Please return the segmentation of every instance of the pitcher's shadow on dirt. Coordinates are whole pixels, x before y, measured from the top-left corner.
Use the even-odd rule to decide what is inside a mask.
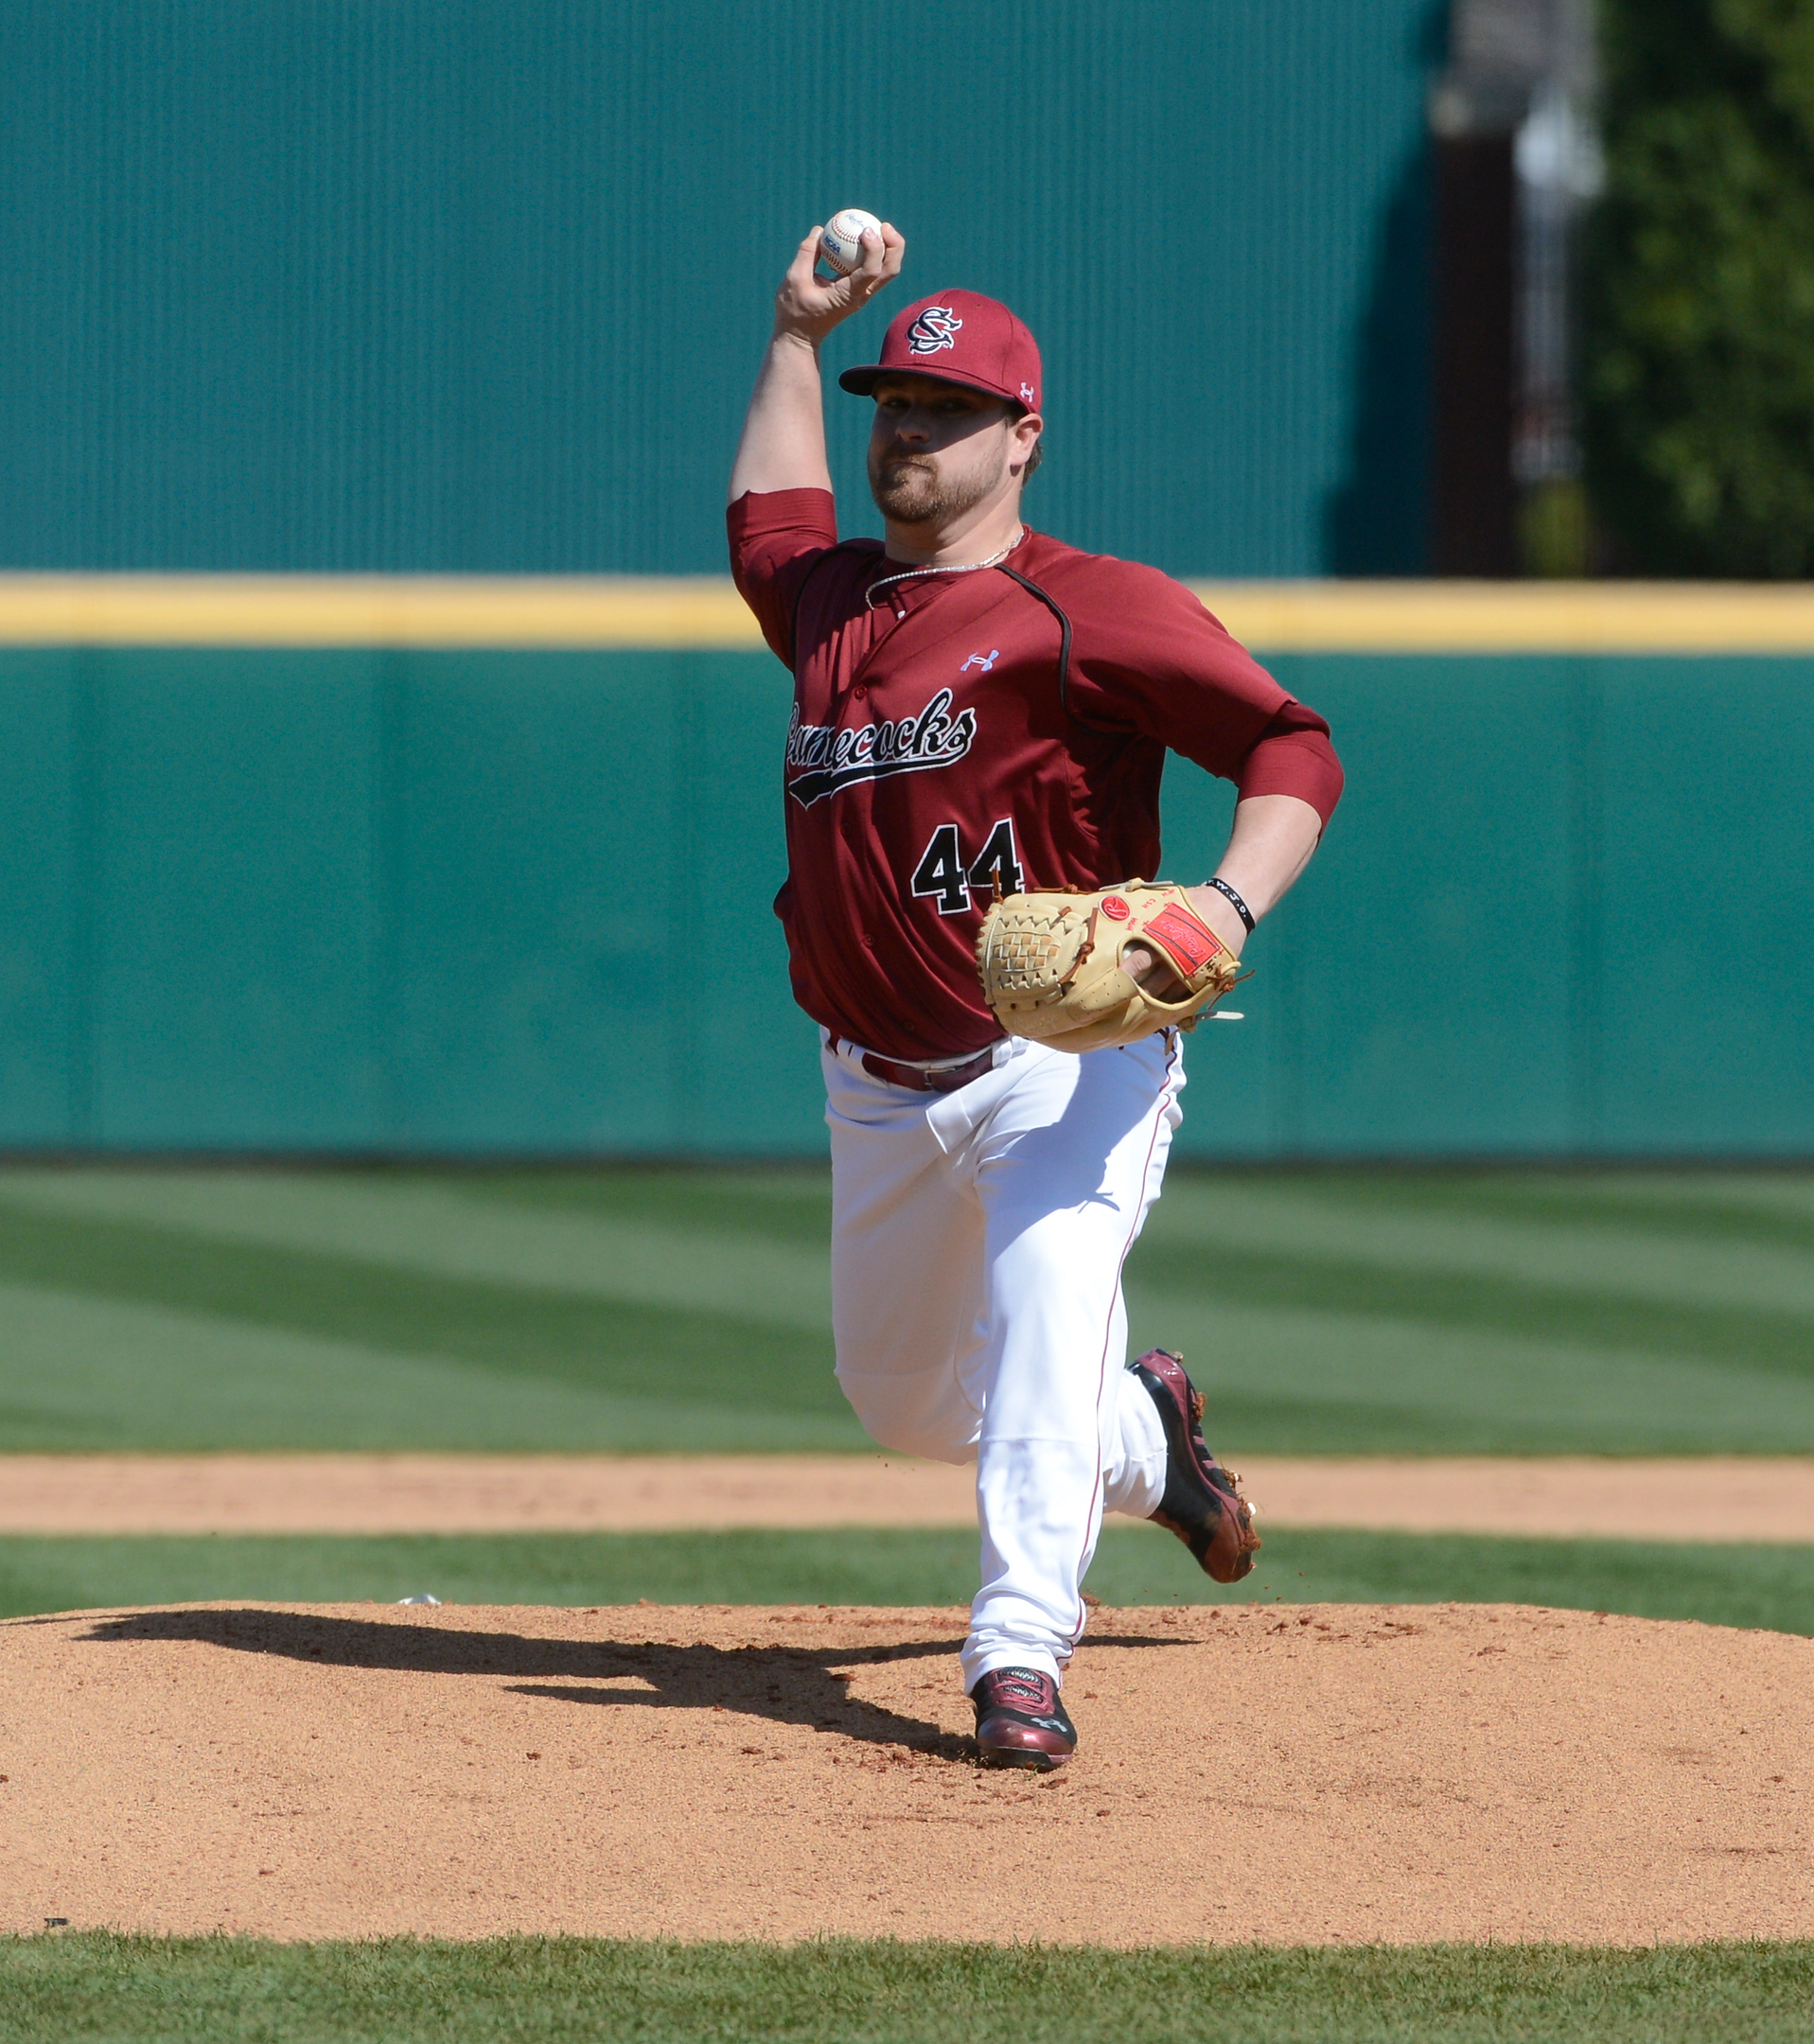
[[[833,1670],[933,1657],[956,1658],[957,1641],[913,1641],[862,1648],[765,1645],[731,1648],[712,1646],[550,1639],[392,1621],[353,1619],[247,1608],[141,1612],[98,1621],[84,1639],[105,1643],[185,1641],[326,1665],[508,1678],[518,1693],[573,1703],[724,1711],[831,1732],[877,1745],[899,1746],[952,1761],[975,1757],[973,1741],[852,1696]],[[1163,1646],[1179,1642],[1132,1636],[1100,1640],[1098,1645]],[[575,1686],[581,1681],[593,1684],[634,1682],[638,1687]]]

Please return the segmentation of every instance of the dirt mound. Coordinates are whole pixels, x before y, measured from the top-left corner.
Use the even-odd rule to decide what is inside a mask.
[[[979,1771],[969,1757],[955,1655],[964,1616],[952,1611],[361,1607],[177,1609],[9,1621],[0,1636],[0,1929],[34,1930],[48,1917],[169,1932],[222,1929],[296,1938],[412,1931],[459,1936],[512,1931],[787,1939],[822,1933],[1094,1942],[1550,1939],[1598,1942],[1814,1936],[1814,1640],[1572,1612],[1467,1607],[1100,1610],[1066,1690],[1083,1742],[1073,1765],[1051,1778]]]

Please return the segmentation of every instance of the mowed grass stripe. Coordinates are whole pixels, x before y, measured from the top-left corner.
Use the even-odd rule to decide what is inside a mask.
[[[1202,1246],[1220,1242],[1225,1250],[1291,1256],[1294,1260],[1383,1270],[1409,1276],[1499,1281],[1560,1294],[1669,1307],[1719,1308],[1793,1315],[1814,1325],[1814,1256],[1755,1242],[1661,1239],[1598,1216],[1594,1226],[1582,1226],[1577,1216],[1555,1221],[1435,1209],[1433,1202],[1408,1212],[1393,1200],[1389,1176],[1367,1189],[1367,1197],[1330,1198],[1316,1178],[1297,1183],[1182,1173],[1169,1183],[1146,1230],[1153,1242]]]
[[[477,1169],[453,1172],[397,1171],[396,1178],[483,1203],[531,1211],[632,1220],[642,1224],[734,1233],[822,1252],[829,1242],[831,1216],[830,1175],[824,1163],[803,1161],[796,1164],[710,1167],[653,1162],[613,1168]]]
[[[70,1610],[232,1600],[314,1603],[392,1601],[423,1592],[460,1604],[797,1604],[967,1607],[977,1583],[977,1541],[970,1529],[857,1529],[597,1535],[0,1538],[0,1613],[14,1616]],[[1814,1634],[1814,1546],[1720,1546],[1611,1541],[1546,1541],[1326,1530],[1268,1531],[1256,1572],[1237,1586],[1211,1583],[1169,1534],[1125,1521],[1107,1525],[1086,1586],[1105,1605],[1517,1603]]]
[[[156,2038],[174,2044],[313,2044],[329,2037],[414,2044],[465,2044],[475,2038],[685,2044],[733,2038],[751,2044],[1025,2044],[1030,2037],[1085,2044],[1197,2044],[1207,2035],[1254,2044],[1785,2044],[1807,2038],[1814,1946],[1753,1944],[1612,1950],[1546,1947],[1104,1950],[826,1940],[785,1948],[739,1944],[642,1944],[527,1937],[460,1944],[408,1940],[289,1946],[240,1938],[159,1939],[83,1931],[0,1941],[0,2042]]]
[[[1729,1240],[1814,1255],[1814,1179],[1805,1171],[1764,1168],[1748,1172],[1702,1170],[1397,1170],[1390,1174],[1390,1200],[1400,1211],[1533,1220],[1584,1230],[1608,1225],[1633,1227],[1648,1235],[1706,1242]],[[1320,1199],[1339,1204],[1372,1203],[1378,1196],[1378,1172],[1356,1167],[1305,1168],[1294,1173],[1294,1182],[1312,1188]]]
[[[1212,1448],[1238,1467],[1244,1453],[1675,1453],[1717,1448],[1735,1453],[1791,1453],[1808,1445],[1814,1429],[1814,1382],[1615,1348],[1532,1340],[1495,1331],[1471,1333],[1365,1314],[1260,1309],[1228,1300],[1210,1307],[1130,1284],[1132,1344],[1180,1348],[1210,1403],[1205,1418]]]
[[[440,1446],[661,1449],[856,1447],[863,1437],[835,1387],[830,1339],[711,1313],[566,1296],[109,1222],[78,1221],[0,1206],[0,1272],[11,1279],[7,1368],[0,1380],[0,1446]],[[1814,1384],[1621,1350],[1422,1326],[1384,1316],[1220,1303],[1213,1348],[1191,1342],[1202,1302],[1138,1283],[1131,1293],[1136,1341],[1183,1347],[1210,1392],[1223,1451],[1383,1448],[1657,1450],[1712,1445],[1763,1452],[1814,1443]]]
[[[0,1202],[50,1213],[155,1227],[164,1232],[378,1266],[461,1283],[486,1282],[521,1291],[692,1312],[718,1312],[747,1321],[816,1331],[830,1325],[830,1278],[824,1250],[696,1225],[679,1229],[625,1218],[520,1211],[444,1187],[356,1174],[220,1172],[38,1172],[0,1173]]]
[[[1129,1271],[1128,1295],[1177,1313],[1199,1313],[1209,1302],[1226,1299],[1253,1311],[1321,1310],[1335,1316],[1463,1337],[1506,1338],[1690,1361],[1814,1383],[1814,1318],[1765,1310],[1742,1313],[1726,1306],[1670,1306],[1450,1273],[1433,1274],[1288,1256],[1266,1250],[1241,1251],[1237,1268],[1212,1275],[1195,1244],[1162,1239],[1142,1245],[1137,1269]]]
[[[375,1265],[362,1260],[254,1245],[144,1225],[72,1218],[0,1203],[0,1286],[17,1296],[0,1370],[0,1448],[119,1445],[713,1449],[855,1448],[865,1439],[834,1384],[830,1337],[716,1312],[645,1305]]]
[[[99,1281],[87,1295],[0,1282],[0,1450],[427,1449],[619,1452],[855,1450],[867,1443],[831,1383],[828,1358],[767,1353],[761,1340],[694,1322],[611,1326],[589,1348],[566,1350],[528,1317],[507,1322],[492,1347],[484,1319],[458,1321],[462,1299],[439,1296],[396,1348],[332,1336],[335,1325],[370,1332],[372,1318],[324,1289],[308,1317],[325,1330],[315,1334],[131,1298],[111,1299]],[[197,1273],[173,1250],[156,1290],[180,1297]],[[431,1345],[438,1331],[462,1355],[438,1353]],[[774,1388],[763,1381],[765,1359],[784,1381]]]
[[[1693,1314],[1504,1290],[1479,1281],[1424,1279],[1252,1257],[1221,1270],[1210,1289],[1245,1308],[1205,1365],[1206,1380],[1245,1402],[1262,1383],[1270,1404],[1322,1401],[1334,1375],[1348,1394],[1336,1404],[1380,1415],[1349,1446],[1406,1440],[1402,1416],[1426,1408],[1480,1425],[1444,1436],[1453,1445],[1661,1447],[1710,1438],[1754,1450],[1814,1437],[1814,1394],[1734,1382],[1764,1366],[1814,1382],[1814,1341],[1804,1325],[1712,1312],[1701,1328]],[[671,1392],[678,1368],[697,1401],[839,1418],[829,1340],[732,1314],[609,1300],[598,1271],[590,1296],[517,1288],[474,1276],[439,1276],[299,1248],[285,1249],[106,1221],[77,1221],[0,1205],[0,1269],[35,1281],[160,1303],[415,1355],[442,1355],[650,1398]],[[1200,1253],[1163,1242],[1145,1246],[1129,1288],[1141,1338],[1182,1347],[1202,1313]],[[1281,1446],[1276,1423],[1242,1441],[1250,1450]],[[669,1263],[686,1263],[689,1252],[669,1242]],[[1727,1367],[1696,1369],[1698,1353]]]
[[[43,1343],[0,1348],[0,1447],[448,1446],[656,1449],[852,1447],[861,1439],[833,1383],[825,1282],[830,1186],[822,1171],[456,1172],[0,1172],[0,1278],[32,1289]],[[1651,1236],[1633,1278],[1631,1206],[1647,1198],[1677,1221],[1757,1195],[1772,1225],[1791,1219],[1809,1181],[1683,1173],[1650,1183],[1629,1173],[1602,1292],[1587,1286],[1609,1186],[1595,1175],[1177,1172],[1129,1267],[1135,1341],[1181,1348],[1212,1398],[1221,1452],[1665,1452],[1703,1445],[1744,1453],[1814,1448],[1814,1313],[1729,1302],[1762,1272],[1767,1297],[1793,1297],[1805,1256],[1770,1244]],[[185,1388],[163,1313],[245,1330],[242,1377],[206,1366],[207,1395]],[[144,1379],[91,1341],[101,1301],[152,1310]],[[327,1344],[333,1353],[280,1385],[272,1334]],[[1468,1202],[1545,1202],[1542,1226],[1480,1210],[1451,1225]],[[1691,1299],[1651,1295],[1673,1259]],[[347,1348],[369,1382],[347,1398]]]
[[[1338,1207],[1388,1206],[1394,1211],[1536,1221],[1576,1231],[1611,1224],[1654,1237],[1736,1241],[1814,1254],[1814,1175],[1798,1171],[1437,1169],[1358,1165],[1248,1167],[1224,1172],[1187,1162],[1172,1164],[1167,1182],[1175,1189],[1206,1179],[1236,1188],[1258,1183]],[[652,1163],[619,1170],[549,1169],[478,1170],[454,1175],[398,1172],[476,1198],[535,1208],[756,1232],[810,1246],[823,1243],[829,1227],[829,1179],[822,1164],[718,1168]]]
[[[472,1174],[440,1184],[344,1173],[16,1171],[0,1174],[1,1201],[538,1290],[727,1311],[792,1327],[829,1324],[829,1191],[818,1237],[785,1242],[755,1224],[774,1193],[747,1180],[738,1186],[747,1220],[729,1225],[721,1198],[711,1221],[699,1208],[660,1221],[618,1211],[524,1210],[496,1195],[500,1178]],[[1352,1181],[1265,1179],[1177,1172],[1149,1223],[1141,1265],[1202,1260],[1215,1245],[1300,1266],[1330,1268],[1346,1283],[1359,1271],[1502,1284],[1549,1297],[1769,1314],[1814,1329],[1814,1253],[1752,1242],[1661,1239],[1626,1225],[1581,1225],[1588,1199],[1554,1221],[1435,1210],[1433,1202],[1394,1201],[1388,1173],[1355,1198]]]

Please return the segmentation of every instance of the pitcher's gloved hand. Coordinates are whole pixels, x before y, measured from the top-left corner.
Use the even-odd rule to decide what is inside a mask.
[[[1242,978],[1238,960],[1192,908],[1182,887],[1134,879],[1100,892],[1045,891],[1005,897],[991,907],[977,939],[977,966],[985,998],[1005,1031],[1074,1052],[1131,1044],[1170,1026],[1188,1030]],[[1143,949],[1171,970],[1163,977],[1173,998],[1163,999],[1137,981],[1122,963],[1126,953]]]

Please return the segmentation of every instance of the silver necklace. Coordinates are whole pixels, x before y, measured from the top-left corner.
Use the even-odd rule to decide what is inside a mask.
[[[877,593],[911,580],[939,575],[960,574],[979,572],[995,566],[1019,545],[1026,536],[1026,528],[1019,525],[1013,537],[988,559],[973,563],[925,567],[884,577],[871,584],[866,593],[866,606],[872,610]]]

